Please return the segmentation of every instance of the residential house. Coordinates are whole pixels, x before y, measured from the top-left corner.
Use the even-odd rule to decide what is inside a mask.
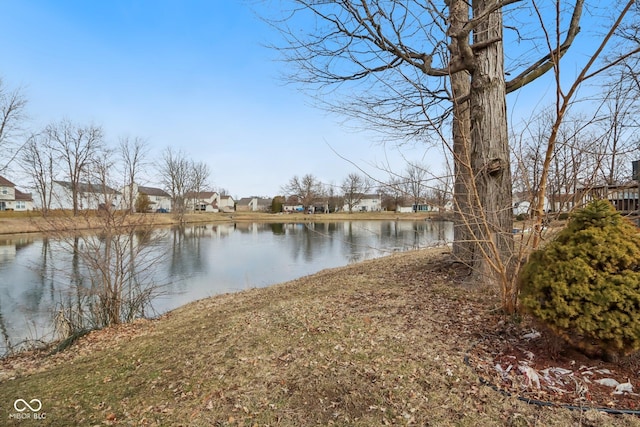
[[[532,210],[536,207],[532,204],[534,197],[528,192],[518,192],[513,194],[512,201],[513,199],[513,215],[532,215]],[[545,212],[549,212],[552,206],[546,196],[544,200],[543,208]]]
[[[304,206],[301,204],[284,204],[283,207],[283,212],[288,213],[300,213],[304,212]]]
[[[246,197],[238,200],[236,207],[237,211],[271,211],[272,200],[267,198],[253,197]]]
[[[545,202],[545,210],[548,212],[569,212],[582,204],[581,200],[585,197],[584,189],[577,189],[577,191],[573,193],[555,192],[548,192],[549,202]]]
[[[32,197],[30,193],[24,193],[15,188],[15,184],[0,175],[0,211],[10,210],[17,211],[27,211],[35,209]]]
[[[33,201],[32,193],[24,193],[17,189],[15,189],[15,199],[13,209],[16,211],[30,211],[35,209],[34,199]]]
[[[640,210],[639,196],[640,188],[637,182],[632,181],[624,184],[603,185],[593,187],[583,193],[581,203],[585,204],[594,199],[606,199],[610,201],[618,211],[627,214],[636,213]]]
[[[170,212],[171,208],[171,198],[169,194],[165,191],[159,188],[142,186],[138,186],[138,190],[139,194],[145,195],[149,198],[152,212]]]
[[[402,213],[409,213],[418,212],[422,213],[435,212],[440,212],[441,208],[433,204],[425,202],[421,202],[408,206],[398,206],[395,212]],[[446,211],[446,205],[444,208]]]
[[[226,195],[221,195],[219,196],[218,207],[219,211],[224,212],[235,212],[236,208],[236,204],[235,201],[232,196]]]
[[[361,196],[359,201],[352,206],[352,212],[374,212],[382,210],[382,198],[380,194],[365,194]],[[344,203],[343,210],[349,212],[349,205]]]
[[[122,193],[105,185],[88,183],[79,183],[77,186],[77,194],[78,208],[81,210],[87,210],[120,208],[122,200]],[[53,181],[52,186],[51,209],[73,209],[73,186],[71,182],[63,181]]]
[[[185,196],[185,205],[187,210],[207,212],[219,212],[219,194],[214,191],[203,191],[201,192],[188,192]]]
[[[129,208],[133,206],[135,208],[136,201],[140,195],[148,196],[149,202],[149,207],[148,211],[153,212],[169,212],[171,209],[171,198],[169,194],[163,190],[159,188],[143,186],[133,183],[133,190],[131,193],[131,201],[129,201],[130,194],[129,185],[124,186],[122,191],[123,207]]]

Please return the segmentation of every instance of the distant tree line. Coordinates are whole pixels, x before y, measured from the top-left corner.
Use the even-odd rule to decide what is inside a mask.
[[[428,166],[417,163],[408,163],[404,171],[391,173],[386,181],[377,180],[365,174],[349,173],[339,185],[325,183],[312,174],[306,174],[302,176],[294,176],[281,189],[284,195],[278,198],[277,204],[272,209],[280,212],[283,204],[301,205],[306,212],[316,204],[320,203],[324,204],[330,213],[341,209],[351,213],[358,206],[365,196],[372,194],[380,195],[382,201],[381,208],[388,211],[395,211],[401,207],[428,204],[442,209],[451,202],[452,192],[452,180],[450,176],[434,176],[429,170]]]

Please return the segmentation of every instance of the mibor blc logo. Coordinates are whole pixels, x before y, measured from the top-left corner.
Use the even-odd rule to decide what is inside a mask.
[[[46,413],[40,411],[42,408],[42,402],[38,399],[32,399],[28,401],[21,398],[14,401],[13,407],[16,412],[9,414],[9,419],[28,419],[41,420],[46,418]]]

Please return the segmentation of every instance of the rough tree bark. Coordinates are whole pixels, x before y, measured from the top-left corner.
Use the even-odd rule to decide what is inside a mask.
[[[470,92],[471,84],[469,72],[464,70],[450,73],[453,105],[452,132],[452,148],[454,167],[454,239],[452,250],[454,257],[462,262],[469,263],[473,260],[474,246],[473,237],[469,226],[464,217],[464,212],[469,212],[471,205],[470,193],[472,178],[469,155],[470,129],[469,104],[467,96]],[[462,60],[462,44],[468,45],[468,36],[462,40],[458,40],[455,35],[464,34],[463,26],[468,21],[469,5],[463,0],[452,0],[450,6],[450,26],[449,35],[451,39],[449,47],[451,58]]]
[[[515,308],[517,293],[511,284],[514,261],[512,227],[513,229],[510,159],[506,112],[506,91],[504,75],[504,57],[502,37],[502,13],[500,7],[488,12],[489,2],[482,0],[474,0],[472,4],[473,16],[481,16],[488,13],[487,18],[480,21],[473,31],[474,63],[471,70],[470,113],[471,135],[470,157],[472,169],[475,174],[475,187],[478,203],[475,215],[480,215],[480,222],[473,221],[475,237],[479,238],[478,247],[480,253],[474,253],[473,271],[496,284],[500,284],[504,292],[510,293],[503,302],[506,310],[511,311]]]

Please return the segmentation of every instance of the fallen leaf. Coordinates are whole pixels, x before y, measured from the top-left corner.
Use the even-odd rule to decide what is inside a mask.
[[[610,387],[617,387],[619,384],[619,382],[612,378],[605,378],[601,379],[595,380],[595,382],[601,385],[607,386]]]
[[[625,382],[627,383],[621,383],[617,385],[615,391],[612,393],[617,394],[622,394],[626,392],[631,393],[633,393],[633,387],[631,383],[629,382]]]

